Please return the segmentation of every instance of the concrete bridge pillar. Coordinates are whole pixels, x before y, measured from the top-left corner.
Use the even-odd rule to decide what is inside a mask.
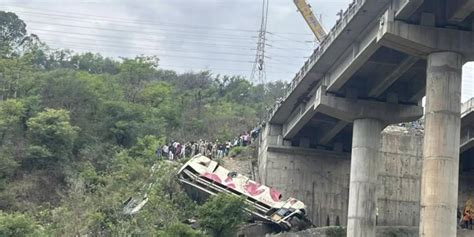
[[[376,195],[377,175],[378,167],[377,169],[379,147],[383,125],[382,121],[376,119],[366,118],[363,118],[354,120],[353,129],[352,149],[351,160],[349,196],[348,217],[347,236],[362,237],[375,237],[376,213]]]
[[[464,61],[474,61],[474,32],[472,31],[449,28],[439,28],[435,26],[435,16],[425,12],[425,16],[430,16],[432,23],[427,25],[417,25],[395,20],[388,10],[382,18],[377,40],[384,46],[404,52],[411,55],[427,57],[427,65],[425,127],[421,192],[420,231],[420,237],[447,237],[456,236],[456,215],[458,188],[458,173],[460,133],[460,107],[462,66]],[[463,12],[470,8],[463,8]]]
[[[439,237],[456,236],[457,221],[456,216],[458,193],[459,154],[460,134],[461,79],[463,60],[462,55],[452,52],[438,52],[428,54],[426,95],[425,118],[425,129],[423,153],[423,168],[422,172],[420,237]]]
[[[328,94],[325,87],[320,87],[317,92],[319,96],[315,102],[315,106],[320,112],[347,122],[353,122],[353,130],[351,163],[349,196],[347,237],[375,237],[376,215],[376,200],[377,202],[376,190],[378,173],[379,153],[379,147],[381,143],[381,131],[386,125],[396,123],[415,120],[422,116],[423,112],[422,107],[415,105],[398,104],[396,101],[384,102],[372,100],[367,100],[350,97],[346,98]]]

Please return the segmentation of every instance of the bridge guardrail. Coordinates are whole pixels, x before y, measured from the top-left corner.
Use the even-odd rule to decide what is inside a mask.
[[[467,102],[466,102],[461,105],[461,117],[462,117],[468,114],[469,113],[474,111],[474,98],[469,99]]]
[[[327,36],[322,40],[320,44],[313,52],[310,57],[306,60],[304,64],[291,81],[283,99],[283,101],[287,99],[311,69],[317,60],[319,60],[322,54],[326,51],[329,46],[337,37],[342,31],[345,26],[352,18],[359,10],[362,5],[367,1],[364,0],[353,0],[349,5],[349,6],[341,15],[341,17],[331,29]],[[269,119],[274,115],[282,103],[278,103],[275,108],[272,108],[270,112]],[[345,22],[346,24],[341,24]]]

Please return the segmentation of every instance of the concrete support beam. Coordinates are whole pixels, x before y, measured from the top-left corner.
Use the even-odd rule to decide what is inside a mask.
[[[462,54],[450,52],[440,52],[428,54],[425,122],[425,130],[423,152],[423,162],[421,192],[420,237],[437,237],[456,236],[456,216],[458,193],[459,151],[460,140],[461,74],[463,62]]]
[[[348,122],[344,121],[340,120],[342,121],[337,122],[335,126],[333,127],[323,135],[321,137],[318,142],[319,144],[324,145],[328,144],[337,134],[349,124]]]
[[[396,104],[374,101],[341,98],[339,97],[327,95],[326,86],[320,86],[315,93],[306,104],[301,105],[301,109],[297,109],[282,127],[282,134],[284,139],[292,139],[312,117],[318,112],[326,114],[346,122],[351,122],[358,118],[365,116],[377,118],[390,124],[415,120],[422,116],[422,107],[418,106]],[[332,129],[326,134],[322,136],[321,140],[323,145],[328,142],[342,130],[345,126],[342,122]]]
[[[369,97],[377,97],[379,96],[387,89],[399,78],[415,64],[419,60],[418,57],[413,56],[409,56],[399,64],[390,74],[378,81],[378,83],[372,87],[372,88],[369,92]]]
[[[471,14],[474,10],[474,0],[450,0],[446,10],[447,14],[448,20],[452,22],[461,22]]]
[[[314,106],[317,111],[339,119],[344,121],[351,122],[359,118],[374,118],[383,121],[387,124],[390,124],[402,122],[413,121],[419,118],[423,115],[423,107],[416,105],[409,105],[395,104],[376,101],[343,98],[327,94],[324,87],[320,87]]]
[[[383,126],[383,122],[377,119],[365,118],[363,119],[357,119],[354,121],[353,138],[351,158],[348,216],[347,236],[356,237],[375,237],[376,213],[376,194],[378,163],[378,157],[381,134]]]
[[[470,127],[466,128],[463,128],[463,131],[461,132],[460,143],[460,153],[462,153],[474,147],[474,128]]]
[[[438,28],[430,26],[423,26],[410,24],[399,21],[393,20],[393,13],[391,10],[387,10],[380,22],[380,26],[377,38],[377,42],[385,46],[404,52],[408,54],[425,58],[430,53],[445,51],[448,52],[456,52],[462,55],[466,61],[474,61],[474,32],[443,28]]]
[[[285,139],[290,139],[294,137],[304,126],[306,124],[311,120],[316,112],[313,108],[315,98],[315,94],[314,92],[306,103],[301,103],[298,108],[295,109],[288,119],[283,125],[282,130],[282,134]]]
[[[395,15],[397,19],[407,20],[405,19],[407,19],[423,4],[424,0],[399,0],[400,3],[398,7]],[[393,1],[396,2],[398,1]]]
[[[355,46],[358,49],[347,53],[346,57],[340,57],[344,59],[333,66],[326,75],[324,79],[325,83],[331,91],[336,91],[340,89],[350,78],[355,72],[361,68],[364,64],[380,47],[380,45],[376,43],[377,28],[373,27],[371,31],[367,32],[366,36]]]
[[[268,126],[267,143],[269,145],[282,145],[283,143],[282,130],[282,126],[277,124],[272,124],[270,123],[266,125]]]

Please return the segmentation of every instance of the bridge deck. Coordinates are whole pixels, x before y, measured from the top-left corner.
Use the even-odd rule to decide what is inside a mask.
[[[396,50],[389,47],[388,41],[383,39],[385,32],[383,26],[388,19],[409,23],[435,24],[421,12],[430,11],[435,0],[356,0],[346,10],[339,21],[331,30],[327,37],[313,53],[295,76],[282,103],[276,107],[270,117],[269,122],[283,126],[283,138],[297,145],[302,138],[311,140],[313,146],[332,146],[336,143],[343,143],[345,149],[350,149],[352,131],[350,122],[329,116],[318,109],[317,94],[321,87],[325,88],[324,93],[339,97],[356,98],[372,101],[393,102],[408,105],[414,105],[419,104],[425,93],[426,69],[426,59],[422,57],[411,55],[405,51]],[[436,19],[436,23],[450,25],[454,24]],[[468,23],[464,22],[458,25],[463,28]],[[464,12],[460,12],[461,16],[465,16]]]

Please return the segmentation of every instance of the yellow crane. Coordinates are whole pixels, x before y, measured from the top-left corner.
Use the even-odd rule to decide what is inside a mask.
[[[316,38],[319,43],[324,39],[327,34],[317,18],[314,15],[309,4],[307,4],[306,0],[293,0],[296,6],[303,17],[309,26],[316,37]]]

